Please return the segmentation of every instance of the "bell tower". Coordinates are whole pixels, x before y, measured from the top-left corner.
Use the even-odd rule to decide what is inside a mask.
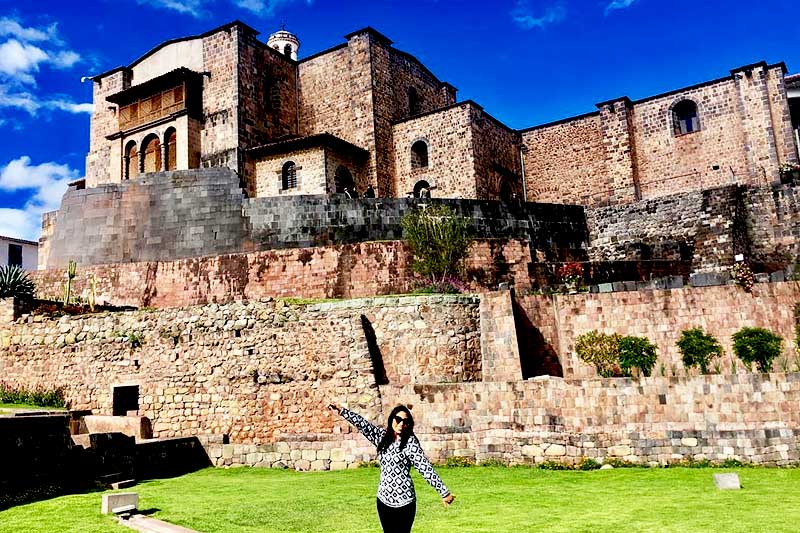
[[[297,61],[297,52],[300,46],[300,42],[296,35],[286,30],[283,23],[280,30],[275,32],[270,35],[267,44],[270,47],[289,57],[293,60]]]

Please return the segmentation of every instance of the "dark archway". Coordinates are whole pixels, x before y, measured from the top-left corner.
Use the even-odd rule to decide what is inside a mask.
[[[283,190],[297,187],[296,165],[293,161],[289,161],[284,164],[282,168],[281,179],[281,186]]]
[[[413,190],[413,194],[414,198],[430,198],[430,186],[428,182],[424,180],[419,180],[415,185]]]
[[[345,165],[339,165],[336,170],[334,177],[335,193],[344,193],[349,189],[352,193],[355,189],[355,183],[351,172]]]
[[[159,172],[162,168],[162,161],[161,144],[158,137],[154,134],[145,138],[142,144],[141,156],[142,158],[142,171],[145,173]]]
[[[125,154],[125,158],[124,179],[133,179],[137,177],[139,172],[139,156],[135,140],[130,142],[126,145]]]
[[[411,167],[413,169],[427,168],[429,163],[428,150],[428,146],[426,142],[422,140],[418,140],[411,145]]]
[[[166,132],[164,137],[165,153],[166,160],[165,163],[165,170],[176,170],[177,167],[176,162],[176,146],[177,134],[175,128],[169,128]]]

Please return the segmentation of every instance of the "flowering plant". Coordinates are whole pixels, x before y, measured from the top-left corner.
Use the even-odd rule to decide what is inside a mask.
[[[737,263],[732,267],[730,272],[732,277],[736,284],[743,288],[747,293],[752,292],[754,282],[756,281],[753,273],[749,266],[745,263]]]
[[[782,174],[786,174],[800,171],[800,164],[792,163],[784,163],[780,165],[780,171]]]
[[[562,265],[557,269],[557,275],[565,284],[578,284],[583,278],[583,268],[581,264],[576,262],[570,262]]]

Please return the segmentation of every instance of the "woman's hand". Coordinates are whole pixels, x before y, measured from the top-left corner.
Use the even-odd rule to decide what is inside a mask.
[[[442,498],[442,502],[444,507],[447,507],[452,504],[455,498],[455,497],[452,493],[445,496],[447,497]]]

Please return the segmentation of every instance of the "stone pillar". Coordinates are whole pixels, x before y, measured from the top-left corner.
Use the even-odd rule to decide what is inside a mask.
[[[779,180],[779,161],[775,133],[772,122],[770,97],[768,87],[768,67],[765,61],[731,70],[738,98],[737,106],[739,111],[742,127],[743,143],[751,185],[765,185]]]
[[[161,165],[159,170],[163,172],[167,170],[168,144],[163,142],[160,146],[161,154]]]
[[[628,96],[596,104],[600,111],[601,125],[606,156],[607,196],[610,204],[628,203],[641,199],[634,138],[633,133],[633,106]]]
[[[130,158],[128,155],[124,155],[123,158],[123,171],[122,180],[126,180],[130,179]]]
[[[516,381],[522,379],[522,374],[515,319],[513,309],[513,301],[510,289],[480,294],[480,314],[482,369],[483,381]]]

